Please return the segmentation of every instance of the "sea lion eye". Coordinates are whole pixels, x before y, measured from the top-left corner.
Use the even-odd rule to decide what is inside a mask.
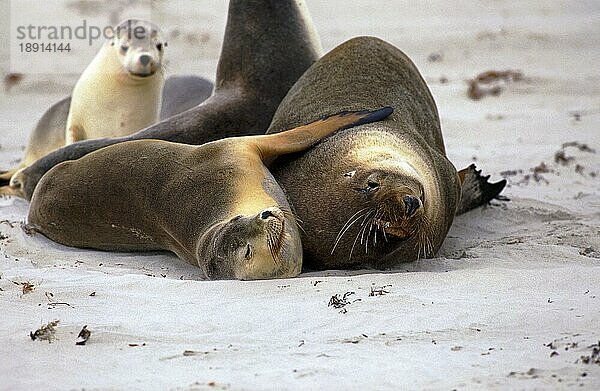
[[[246,251],[245,256],[244,256],[246,260],[250,260],[253,256],[252,246],[249,244],[247,244],[247,248]]]
[[[355,170],[344,174],[344,177],[351,178],[356,174],[356,171]]]
[[[354,190],[360,193],[370,193],[375,191],[379,189],[380,184],[374,181],[370,180],[367,181],[367,186],[363,188],[355,188]]]
[[[122,44],[121,49],[123,52],[124,53],[126,53],[128,51],[129,47],[127,45],[123,45]]]
[[[365,190],[372,191],[378,189],[380,185],[377,182],[370,180],[367,183],[367,189]]]
[[[162,43],[158,43],[156,46],[156,47],[158,51],[162,51],[163,47],[163,44]]]

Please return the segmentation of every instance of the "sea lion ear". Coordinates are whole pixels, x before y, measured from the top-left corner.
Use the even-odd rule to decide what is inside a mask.
[[[494,198],[504,201],[508,201],[509,199],[499,195],[506,185],[506,179],[495,183],[490,183],[488,180],[490,176],[481,176],[481,170],[477,170],[473,163],[470,166],[458,172],[461,183],[461,195],[459,204],[455,215],[459,215],[488,203]]]
[[[279,133],[267,135],[255,136],[251,136],[254,142],[252,143],[259,151],[262,160],[264,161],[275,158],[281,155],[302,151],[308,149],[319,141],[337,131],[368,123],[379,121],[384,119],[394,112],[392,107],[384,107],[376,110],[346,111],[330,116],[320,120]]]

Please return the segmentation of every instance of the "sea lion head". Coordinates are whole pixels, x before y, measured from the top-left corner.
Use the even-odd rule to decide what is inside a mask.
[[[12,176],[8,181],[8,186],[0,186],[0,195],[9,195],[18,197],[25,198],[24,188],[23,184],[25,179],[24,168],[22,168],[17,171]]]
[[[343,226],[344,230],[351,224],[356,225],[355,234],[352,238],[352,243],[346,243],[343,247],[352,250],[352,246],[364,247],[364,252],[368,254],[370,246],[372,252],[378,253],[380,249],[398,245],[400,242],[411,241],[418,247],[417,251],[425,255],[428,249],[429,229],[426,210],[428,206],[424,182],[418,171],[400,154],[392,149],[388,152],[379,147],[365,146],[353,151],[355,154],[366,155],[358,159],[349,159],[348,164],[349,171],[340,172],[340,191],[348,197],[348,206],[354,206],[354,212]],[[341,237],[336,237],[337,246]]]
[[[164,41],[157,26],[147,21],[138,19],[128,19],[119,24],[115,29],[115,34],[110,44],[121,62],[123,69],[130,77],[140,79],[149,77],[162,70],[162,61],[164,50],[167,45]]]
[[[283,162],[274,170],[275,176],[287,191],[296,213],[302,218],[304,227],[312,227],[303,234],[306,267],[324,267],[380,266],[430,257],[434,254],[451,222],[456,201],[445,195],[453,191],[452,166],[443,162],[436,152],[406,138],[399,138],[393,124],[376,123],[339,132],[296,159]],[[447,182],[438,178],[443,174],[437,167],[447,171],[450,178]]]
[[[294,217],[277,207],[269,207],[254,215],[238,215],[226,221],[216,224],[200,239],[197,249],[197,258],[208,279],[235,279],[248,280],[293,277],[300,273],[302,261],[302,248]]]

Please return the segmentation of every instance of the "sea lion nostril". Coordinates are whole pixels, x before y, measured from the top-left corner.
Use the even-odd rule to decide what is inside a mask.
[[[405,211],[407,216],[411,217],[417,211],[420,206],[420,202],[418,198],[417,197],[406,195],[403,199],[405,206]]]
[[[270,210],[266,210],[262,212],[260,216],[261,218],[261,219],[265,220],[269,218],[270,217],[276,217]]]
[[[151,59],[152,58],[148,55],[144,54],[139,57],[139,60],[143,66],[147,66]]]

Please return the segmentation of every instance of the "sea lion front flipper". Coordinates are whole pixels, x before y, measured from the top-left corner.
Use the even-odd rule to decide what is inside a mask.
[[[501,198],[500,194],[506,185],[506,179],[495,183],[488,182],[489,176],[481,176],[481,170],[477,170],[473,163],[470,166],[458,172],[461,183],[461,196],[456,215],[459,215],[488,203],[495,198],[509,200],[505,198]]]
[[[316,143],[327,136],[338,131],[356,126],[379,121],[385,119],[394,112],[393,108],[389,107],[385,107],[375,110],[345,111],[283,132],[274,134],[257,136],[252,136],[256,146],[259,149],[262,160],[267,161],[282,155],[302,151],[309,148]]]

